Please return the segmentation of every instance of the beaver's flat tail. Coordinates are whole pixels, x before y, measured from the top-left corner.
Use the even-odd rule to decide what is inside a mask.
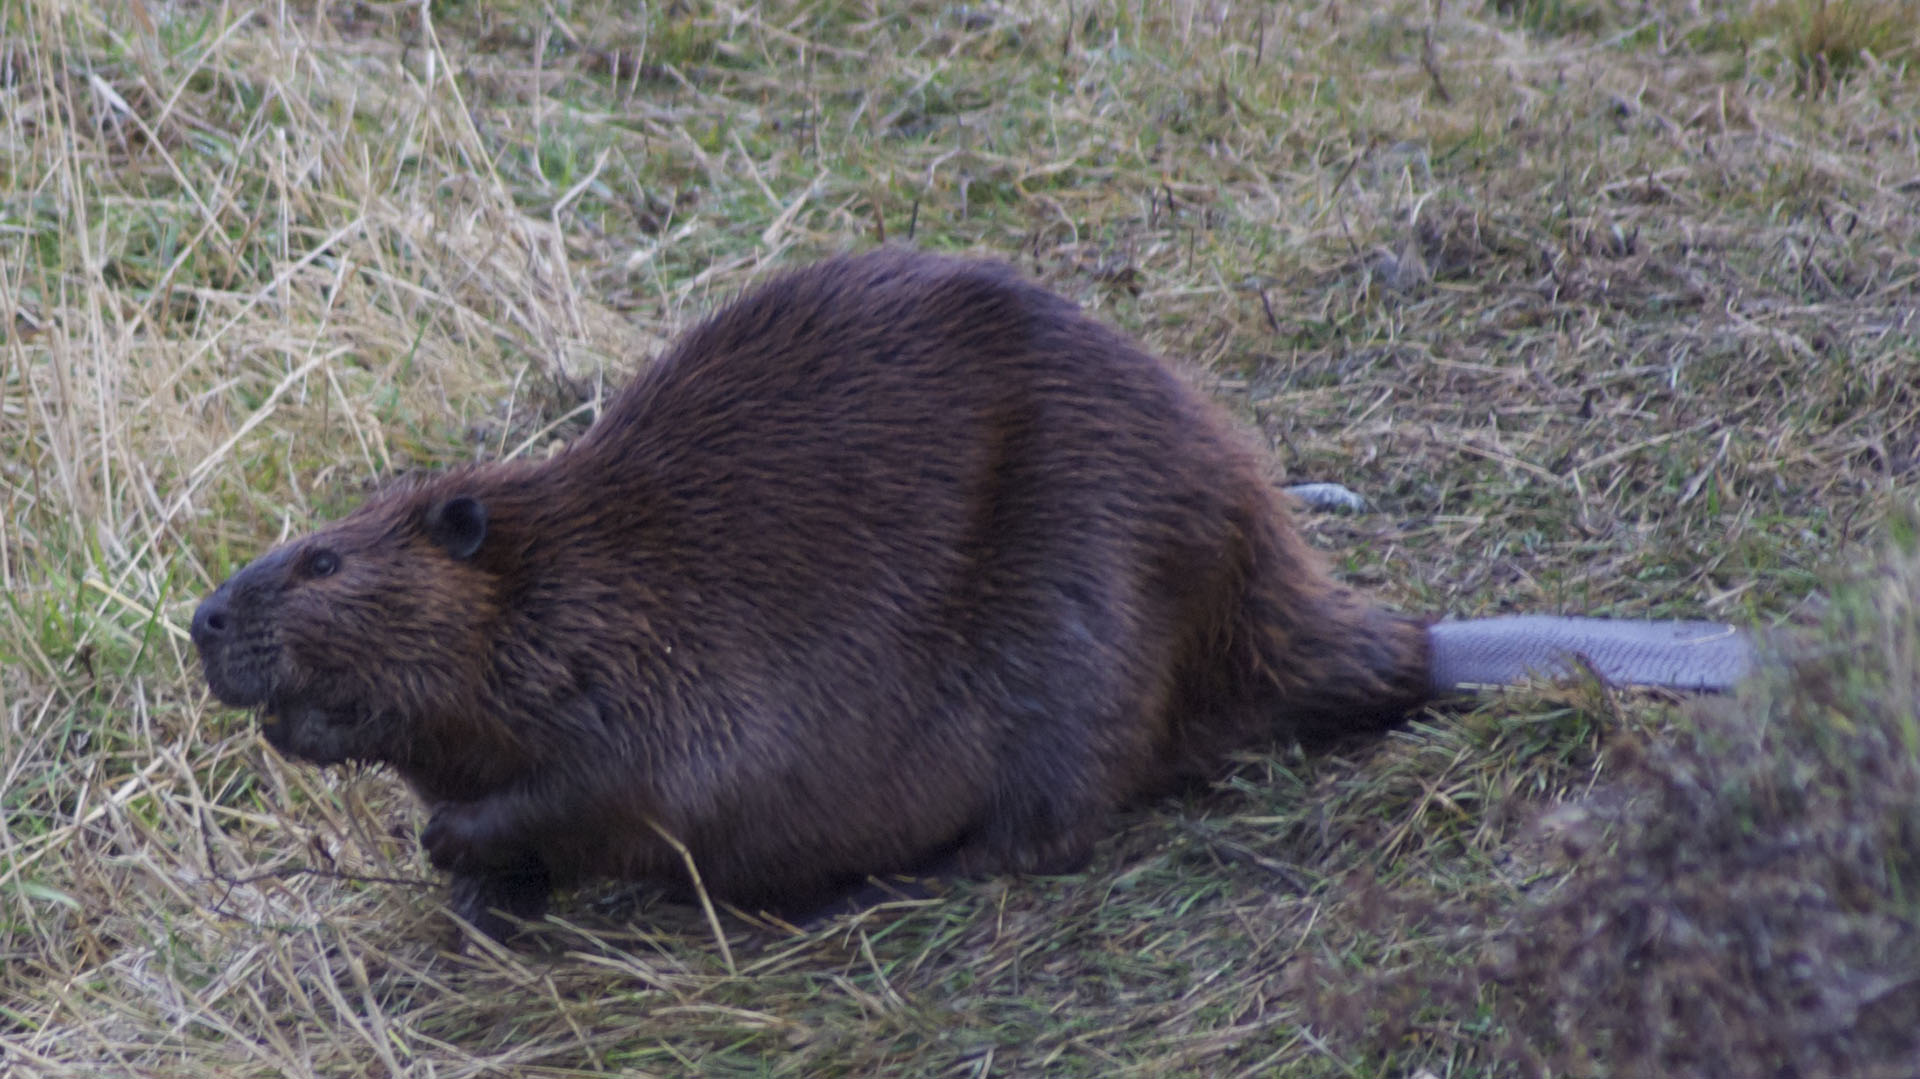
[[[1520,615],[1433,623],[1429,628],[1431,689],[1435,697],[1457,696],[1489,686],[1511,685],[1533,677],[1558,678],[1577,672],[1582,664],[1610,683],[1709,692],[1728,692],[1753,668],[1753,642],[1748,634],[1730,625],[1715,622],[1617,620],[1564,616]]]

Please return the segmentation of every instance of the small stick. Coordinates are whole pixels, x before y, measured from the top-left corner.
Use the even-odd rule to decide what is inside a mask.
[[[1443,82],[1439,66],[1432,26],[1428,25],[1425,32],[1421,61],[1426,72],[1430,76],[1434,90],[1442,103],[1452,103],[1452,97]]]
[[[721,954],[729,975],[737,976],[738,971],[727,940],[718,920],[716,911],[689,850],[683,843],[649,816],[645,822],[681,857],[691,880],[695,892]]]

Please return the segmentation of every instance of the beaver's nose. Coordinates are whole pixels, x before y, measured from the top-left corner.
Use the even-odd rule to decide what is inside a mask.
[[[227,590],[223,587],[206,598],[197,608],[193,616],[190,633],[196,648],[203,652],[219,644],[231,630],[232,619],[228,601]]]

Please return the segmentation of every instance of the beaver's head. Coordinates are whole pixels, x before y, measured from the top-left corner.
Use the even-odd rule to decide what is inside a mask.
[[[481,707],[500,602],[496,578],[476,558],[488,533],[486,504],[470,495],[437,493],[431,485],[387,494],[326,529],[284,544],[244,567],[198,606],[190,630],[212,693],[227,705],[260,710],[267,739],[283,753],[323,764],[349,760],[382,761],[408,766],[444,744],[485,740]]]

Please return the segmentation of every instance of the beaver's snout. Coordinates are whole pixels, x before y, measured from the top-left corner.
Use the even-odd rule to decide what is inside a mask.
[[[223,643],[232,628],[232,619],[228,598],[224,587],[210,595],[199,604],[193,615],[190,632],[192,641],[203,657]]]
[[[270,681],[262,667],[257,642],[249,642],[244,619],[236,608],[234,581],[229,581],[203,600],[195,610],[190,627],[190,636],[199,655],[209,687],[217,699],[230,707],[249,708],[263,704],[271,691]]]

